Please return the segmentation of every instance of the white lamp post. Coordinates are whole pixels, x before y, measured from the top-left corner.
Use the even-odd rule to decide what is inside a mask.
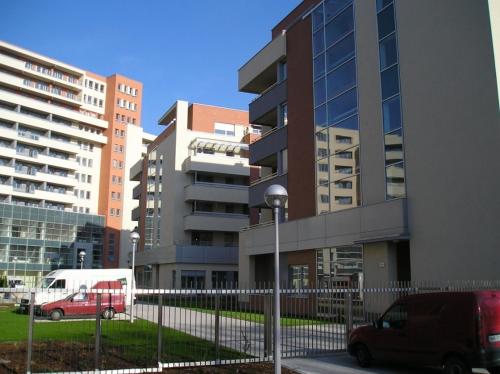
[[[131,310],[130,315],[130,322],[134,324],[134,304],[133,306],[135,287],[135,255],[137,244],[140,238],[140,236],[136,231],[132,231],[130,235],[130,239],[132,244],[132,270],[131,291],[131,295],[130,306]]]
[[[16,264],[18,259],[17,256],[14,256],[13,259],[13,265],[14,263],[13,272],[13,279],[15,282],[16,276]]]
[[[87,253],[83,250],[82,249],[79,253],[79,256],[81,265],[81,269],[83,269],[84,261],[86,254]]]
[[[275,277],[274,286],[274,353],[275,374],[281,374],[281,368],[280,325],[280,309],[279,262],[279,208],[284,207],[288,198],[287,190],[283,186],[275,184],[268,187],[264,194],[265,203],[274,210],[275,230],[276,234],[275,257],[275,268],[274,273]]]

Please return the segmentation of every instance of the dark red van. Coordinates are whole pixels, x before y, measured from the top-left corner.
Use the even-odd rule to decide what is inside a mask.
[[[117,290],[117,294],[111,293],[103,293],[101,297],[101,313],[104,319],[112,319],[116,313],[121,313],[125,312],[125,293],[118,293],[118,290],[122,290],[122,285],[120,281],[103,281],[97,283],[88,291],[83,291],[73,294],[62,300],[44,304],[41,307],[42,314],[49,316],[52,320],[56,321],[60,319],[64,316],[74,316],[95,315],[97,310],[97,294],[94,290],[100,289],[105,290]]]
[[[400,298],[371,326],[359,327],[350,334],[348,348],[349,353],[356,357],[360,366],[369,366],[372,360],[410,364],[422,366],[441,366],[447,374],[458,374],[471,373],[471,368],[487,368],[491,374],[500,374],[500,291],[491,290],[472,292],[442,292],[413,295]]]

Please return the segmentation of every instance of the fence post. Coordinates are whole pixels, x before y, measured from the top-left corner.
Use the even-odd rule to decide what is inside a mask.
[[[96,298],[96,323],[95,346],[95,371],[99,371],[100,356],[101,342],[101,307],[102,295],[101,293],[97,293]]]
[[[346,334],[345,338],[346,340],[346,346],[347,346],[349,339],[350,332],[353,330],[353,299],[351,290],[348,290],[348,292],[346,292],[345,299],[345,314]]]
[[[272,356],[273,350],[273,339],[272,328],[273,324],[272,317],[272,308],[273,294],[264,295],[264,352],[265,357],[269,357]]]
[[[215,295],[215,346],[216,364],[220,364],[220,296],[218,292],[218,290]]]
[[[31,373],[32,349],[33,351],[33,334],[34,314],[35,296],[35,292],[31,292],[30,299],[29,317],[28,324],[28,340],[27,355],[26,372],[29,374]]]
[[[157,334],[157,358],[159,369],[162,361],[162,338],[163,316],[163,295],[159,293],[158,298],[158,316],[157,321],[158,325]]]

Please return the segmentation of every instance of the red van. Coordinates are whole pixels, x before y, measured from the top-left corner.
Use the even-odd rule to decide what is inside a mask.
[[[122,291],[122,285],[120,281],[103,281],[98,283],[89,291],[83,291],[73,294],[62,300],[44,304],[41,307],[42,314],[48,316],[55,321],[59,320],[64,316],[74,316],[95,315],[97,310],[97,293],[92,291],[98,289],[117,290],[116,294],[108,293],[103,293],[101,299],[101,313],[104,319],[112,319],[116,313],[121,313],[125,312],[125,299],[126,295],[117,291]]]
[[[363,367],[369,366],[372,360],[410,364],[421,366],[441,366],[447,374],[458,374],[471,373],[471,368],[487,368],[491,374],[500,374],[500,291],[490,290],[473,292],[442,292],[413,295],[400,298],[371,326],[359,327],[350,334],[348,348],[349,353],[357,358],[358,364]]]

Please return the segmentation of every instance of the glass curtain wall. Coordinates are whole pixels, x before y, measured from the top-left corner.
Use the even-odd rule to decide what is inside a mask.
[[[313,52],[314,109],[316,156],[316,179],[317,213],[320,214],[355,207],[361,205],[360,180],[360,157],[357,88],[354,13],[353,0],[325,0],[312,12]]]
[[[385,155],[386,199],[405,197],[406,193],[405,188],[405,168],[404,157],[403,124],[401,108],[401,101],[399,75],[398,58],[397,33],[396,27],[394,1],[392,0],[376,0],[379,47],[379,58],[381,81],[382,105]]]

